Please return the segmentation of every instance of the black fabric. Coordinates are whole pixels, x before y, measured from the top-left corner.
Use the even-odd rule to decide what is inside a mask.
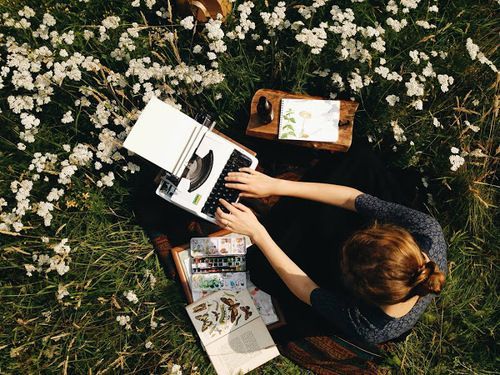
[[[370,221],[355,213],[335,207],[304,200],[282,197],[266,216],[261,219],[271,235],[280,246],[315,282],[329,290],[335,290],[339,285],[338,250],[347,237],[356,230],[370,223]],[[369,145],[356,144],[352,146],[348,153],[318,153],[320,161],[304,175],[303,180],[330,183],[351,186],[385,200],[409,205],[415,194],[415,182],[406,180],[389,172],[384,164],[371,150]],[[161,234],[166,234],[173,245],[185,244],[193,236],[213,233],[220,228],[199,218],[165,201],[155,194],[156,185],[153,181],[157,168],[150,168],[144,170],[134,193],[135,213],[140,224],[152,239]],[[247,262],[252,281],[279,301],[288,323],[286,327],[272,332],[278,342],[288,342],[299,337],[340,333],[330,322],[294,296],[274,271],[258,248],[253,246],[248,249]],[[402,183],[411,188],[401,187]]]
[[[340,289],[339,252],[343,242],[355,231],[370,224],[371,221],[356,213],[336,207],[314,202],[292,198],[282,197],[263,221],[264,225],[277,243],[297,265],[303,269],[317,284],[330,290]],[[329,183],[350,186],[385,200],[408,205],[415,193],[414,189],[404,189],[397,178],[386,167],[373,151],[367,145],[354,145],[346,154],[324,154],[318,164],[304,175],[302,180]],[[256,246],[251,246],[247,254],[247,263],[252,281],[260,288],[273,296],[279,301],[289,325],[275,335],[277,340],[289,340],[314,334],[340,333],[335,327],[308,305],[297,299],[289,290],[273,269],[265,257]]]

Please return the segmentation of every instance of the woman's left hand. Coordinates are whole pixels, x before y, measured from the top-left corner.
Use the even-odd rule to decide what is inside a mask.
[[[265,229],[250,209],[241,203],[230,203],[223,199],[218,200],[230,213],[224,213],[221,208],[217,208],[215,216],[217,224],[221,227],[240,234],[247,235],[253,240],[255,237]]]

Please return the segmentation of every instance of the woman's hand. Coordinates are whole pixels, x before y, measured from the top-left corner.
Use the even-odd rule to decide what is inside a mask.
[[[224,213],[219,206],[215,215],[216,221],[218,225],[233,232],[239,233],[244,235],[248,235],[253,241],[259,235],[265,231],[265,229],[250,209],[241,203],[230,203],[223,199],[218,200],[230,213]]]
[[[240,168],[238,172],[230,172],[225,178],[226,182],[225,187],[241,190],[240,197],[257,198],[263,198],[272,195],[276,195],[276,188],[280,180],[266,175],[250,168]]]

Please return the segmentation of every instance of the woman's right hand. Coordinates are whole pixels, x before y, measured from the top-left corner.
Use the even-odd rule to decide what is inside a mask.
[[[257,198],[264,198],[272,195],[276,195],[278,185],[280,180],[266,175],[250,168],[239,168],[239,172],[230,172],[225,178],[226,182],[225,187],[241,190],[240,197]]]

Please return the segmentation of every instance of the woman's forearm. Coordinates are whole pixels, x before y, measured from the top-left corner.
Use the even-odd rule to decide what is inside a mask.
[[[279,247],[263,227],[259,232],[252,236],[252,240],[260,249],[276,272],[294,295],[302,301],[310,305],[310,293],[319,286],[305,274]]]
[[[355,212],[355,200],[358,195],[362,194],[362,192],[354,188],[340,185],[321,183],[294,181],[284,180],[278,180],[275,187],[275,195],[295,197],[298,198],[307,199],[341,207]]]

